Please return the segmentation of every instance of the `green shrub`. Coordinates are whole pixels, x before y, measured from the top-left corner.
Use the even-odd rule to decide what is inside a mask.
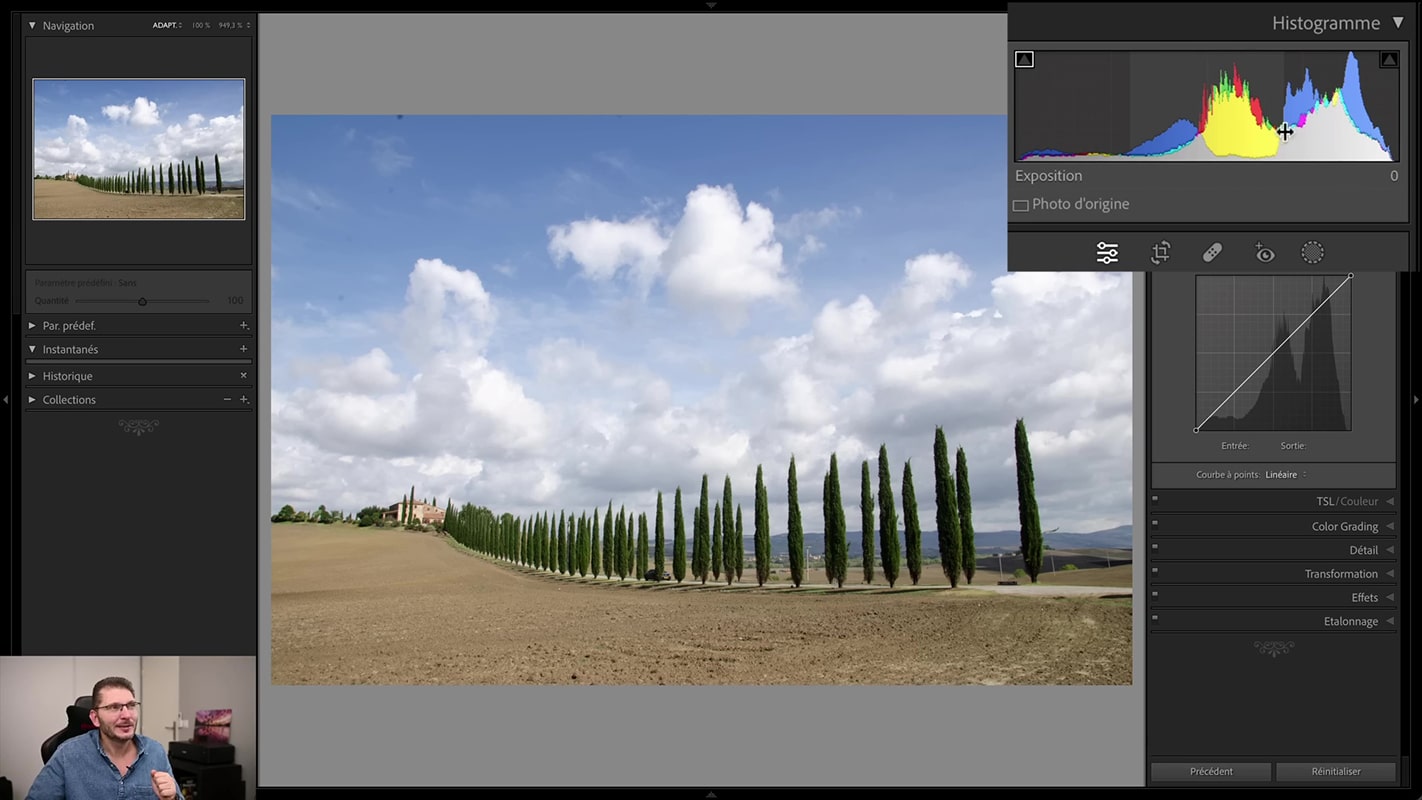
[[[1070,563],[1063,566],[1062,571],[1073,571],[1078,570],[1078,566]]]

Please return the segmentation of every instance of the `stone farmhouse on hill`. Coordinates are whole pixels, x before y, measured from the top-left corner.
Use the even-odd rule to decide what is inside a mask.
[[[421,501],[414,501],[412,509],[412,513],[417,523],[437,526],[443,523],[445,516],[445,510]],[[382,513],[382,519],[398,523],[405,518],[405,511],[406,501],[403,500],[386,508]]]

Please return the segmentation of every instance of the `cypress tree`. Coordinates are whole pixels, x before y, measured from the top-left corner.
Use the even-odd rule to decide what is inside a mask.
[[[565,529],[561,515],[559,521],[555,529],[550,526],[550,530],[556,531],[556,543],[554,549],[554,559],[556,572],[560,574],[566,574],[566,546]]]
[[[639,536],[638,525],[638,516],[634,513],[629,513],[627,520],[627,529],[625,541],[625,547],[627,551],[626,560],[626,573],[636,581],[640,577],[637,572]]]
[[[644,579],[648,570],[649,556],[649,533],[646,515],[643,513],[638,516],[639,524],[639,534],[637,552],[637,579]]]
[[[732,517],[733,497],[731,480],[728,474],[724,481],[722,504],[722,541],[723,551],[722,562],[728,585],[734,580],[735,558],[736,552],[741,549],[741,544],[737,538]]]
[[[958,512],[956,506],[956,492],[949,466],[946,439],[941,425],[935,430],[934,451],[936,516],[941,565],[953,588],[958,586],[962,562],[961,542]]]
[[[568,531],[567,544],[568,551],[566,558],[568,575],[576,574],[580,558],[580,554],[579,545],[577,537],[576,519],[569,513],[567,519],[567,527]]]
[[[832,498],[830,486],[830,476],[828,470],[823,477],[822,486],[822,510],[824,538],[824,562],[827,581],[832,586],[834,582],[835,570],[835,555],[832,544],[832,536],[833,524],[831,508]]]
[[[709,575],[710,561],[710,538],[709,489],[708,476],[703,474],[700,497],[696,519],[696,530],[693,557],[693,573],[704,585]]]
[[[580,561],[581,545],[577,518],[568,512],[560,512],[560,515],[566,515],[567,537],[567,554],[566,558],[568,572],[570,576],[577,574],[578,565]]]
[[[900,552],[897,525],[897,510],[893,498],[891,478],[886,446],[881,444],[879,459],[879,490],[881,561],[886,580],[892,589],[897,579],[900,565]]]
[[[168,190],[170,195],[176,194],[176,183],[175,172],[171,161],[168,167]],[[413,499],[413,494],[411,496]]]
[[[847,576],[848,570],[847,521],[843,505],[841,487],[836,454],[832,454],[830,463],[829,480],[832,499],[830,510],[833,520],[832,535],[832,544],[826,544],[827,549],[833,547],[835,563],[835,573],[832,579],[841,589]]]
[[[744,557],[744,544],[741,506],[737,504],[736,513],[735,534],[737,545],[735,552],[735,562],[736,580],[740,581],[742,578]]]
[[[582,577],[587,577],[587,569],[589,558],[589,551],[587,547],[590,531],[587,525],[587,512],[577,515],[577,576]]]
[[[619,509],[616,524],[616,551],[615,558],[617,574],[620,580],[625,579],[627,573],[626,540],[628,534],[625,513],[625,505]]]
[[[1034,477],[1027,434],[1024,421],[1019,418],[1016,423],[1015,443],[1022,555],[1024,559],[1024,567],[1032,582],[1037,583],[1041,568],[1043,549],[1043,540],[1038,506],[1035,496]]]
[[[574,575],[576,570],[577,552],[576,531],[574,518],[565,511],[560,511],[559,527],[565,530],[563,560],[564,573],[570,576]]]
[[[769,579],[771,547],[768,502],[763,477],[763,468],[758,464],[755,491],[755,529],[754,533],[757,580],[760,587]]]
[[[215,166],[215,190],[217,194],[221,194],[223,190],[223,186],[220,165],[220,160],[216,154],[214,158]]]
[[[874,499],[871,487],[869,462],[866,458],[862,464],[861,501],[862,549],[862,566],[865,583],[872,584],[874,573]]]
[[[967,461],[964,449],[960,446],[957,450],[956,459],[956,488],[962,556],[961,560],[963,573],[968,583],[972,583],[976,565],[976,556],[974,540]]]
[[[788,477],[788,498],[789,508],[787,530],[787,542],[792,584],[798,588],[804,580],[805,563],[804,536],[798,500],[797,480],[795,458],[791,456]]]
[[[612,507],[611,500],[604,519],[603,534],[603,568],[607,577],[611,579],[614,569],[614,546],[615,540],[613,526]]]
[[[415,509],[414,505],[415,501],[415,488],[412,484],[409,497],[410,501],[409,515],[408,524],[414,525],[415,520]]]
[[[598,513],[594,512],[592,515],[592,529],[590,543],[590,569],[593,576],[596,577],[601,573],[601,551]]]
[[[678,583],[682,582],[686,574],[686,536],[683,512],[681,490],[679,486],[676,490],[674,501],[673,540],[673,576]]]
[[[723,525],[721,507],[718,502],[714,507],[714,515],[712,529],[710,555],[710,567],[713,578],[719,580],[724,553],[722,541]]]
[[[703,556],[701,550],[701,524],[700,509],[699,505],[692,508],[690,543],[690,576],[694,580],[700,577],[700,566]]]
[[[906,560],[912,584],[917,585],[921,576],[922,560],[921,533],[910,462],[906,461],[902,481],[903,502],[904,508]]]
[[[447,507],[441,528],[447,533],[453,533],[455,529],[454,526],[454,512],[452,504],[452,500],[447,500]]]
[[[658,490],[655,517],[655,527],[654,558],[655,567],[659,580],[665,569],[665,537],[663,503],[662,493]]]
[[[563,533],[562,539],[563,543],[561,567],[563,573],[570,576],[574,574],[577,557],[577,550],[575,521],[573,517],[565,511],[560,511],[558,526]]]

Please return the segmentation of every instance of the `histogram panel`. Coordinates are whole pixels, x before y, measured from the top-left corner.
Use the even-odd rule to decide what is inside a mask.
[[[1352,429],[1351,276],[1283,275],[1209,275],[1196,278],[1195,339],[1195,430],[1200,431],[1348,431]]]
[[[1400,82],[1398,69],[1388,67],[1379,51],[1239,52],[1168,51],[1127,53],[1038,51],[1034,70],[1014,70],[1014,137],[1018,162],[1151,161],[1209,162],[1213,161],[1382,162],[1398,160]]]

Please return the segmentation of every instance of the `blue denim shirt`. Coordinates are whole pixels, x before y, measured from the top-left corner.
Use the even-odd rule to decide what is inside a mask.
[[[102,750],[99,731],[93,730],[62,743],[33,782],[26,800],[102,800],[109,797],[118,800],[150,800],[156,796],[152,788],[151,770],[172,774],[173,770],[163,746],[154,739],[140,735],[133,737],[140,754],[126,775],[120,776],[119,770]],[[177,798],[182,800],[183,796],[179,788]]]

